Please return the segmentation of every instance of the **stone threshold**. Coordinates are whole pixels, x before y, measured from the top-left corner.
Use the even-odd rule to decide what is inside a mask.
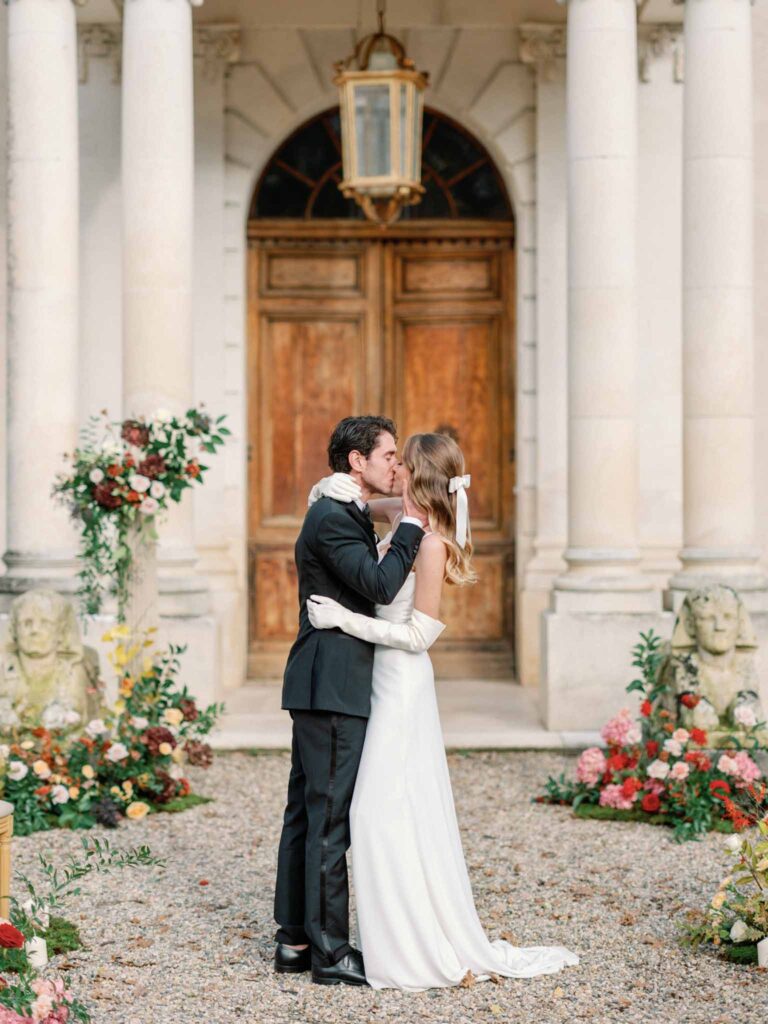
[[[538,713],[536,689],[519,686],[514,681],[444,679],[436,683],[445,744],[448,749],[487,749],[578,750],[603,743],[597,731],[549,731],[543,727]],[[210,738],[211,745],[218,750],[249,749],[290,750],[291,724],[288,713],[280,709],[280,681],[250,681],[224,698],[225,713]]]

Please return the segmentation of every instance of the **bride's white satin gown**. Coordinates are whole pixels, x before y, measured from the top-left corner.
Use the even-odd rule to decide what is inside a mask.
[[[352,861],[360,943],[368,981],[372,987],[417,990],[458,985],[469,970],[476,976],[497,975],[520,978],[557,972],[564,966],[578,964],[580,958],[564,947],[516,947],[504,940],[488,941],[475,908],[456,817],[435,692],[433,671],[428,652],[413,653],[376,645],[372,686],[372,707],[351,808]],[[376,607],[377,617],[404,623],[412,614],[416,576],[412,572],[392,605]]]

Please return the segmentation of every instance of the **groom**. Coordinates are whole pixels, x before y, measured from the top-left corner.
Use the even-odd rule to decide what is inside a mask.
[[[349,944],[347,852],[349,845],[349,811],[370,709],[374,646],[336,630],[315,630],[310,624],[305,602],[312,593],[331,597],[355,612],[374,615],[374,603],[391,604],[410,572],[423,536],[423,521],[405,493],[403,518],[383,559],[379,563],[373,526],[365,503],[373,493],[391,494],[397,462],[396,427],[384,417],[364,416],[343,419],[334,430],[327,448],[332,471],[348,473],[361,488],[362,500],[343,503],[324,496],[309,509],[296,545],[300,609],[298,637],[291,650],[284,675],[282,707],[289,710],[293,721],[292,758],[282,835],[279,848],[275,900],[276,937],[275,969],[283,974],[311,970],[314,983],[366,985],[362,955]]]

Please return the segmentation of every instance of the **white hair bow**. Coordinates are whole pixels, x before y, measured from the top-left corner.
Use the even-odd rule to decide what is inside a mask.
[[[471,476],[467,475],[453,477],[449,482],[449,493],[457,493],[456,540],[460,548],[464,548],[467,540],[469,521],[468,502],[466,490],[470,486]]]

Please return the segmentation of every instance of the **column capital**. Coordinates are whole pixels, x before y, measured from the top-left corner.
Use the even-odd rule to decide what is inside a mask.
[[[233,23],[205,24],[193,27],[193,55],[202,61],[204,77],[217,78],[227,66],[239,62],[241,49],[241,30],[239,24]]]
[[[566,57],[566,24],[526,22],[519,26],[519,54],[521,62],[533,66],[546,79],[551,78],[554,74],[558,59]]]
[[[682,23],[640,23],[638,27],[638,67],[640,82],[647,83],[651,81],[651,68],[654,62],[668,55],[672,56],[673,81],[681,84],[684,80],[684,35]]]
[[[95,58],[111,60],[113,66],[113,83],[119,83],[121,75],[122,29],[119,23],[100,24],[96,23],[82,23],[77,25],[78,47],[78,77],[81,84],[87,82],[89,72],[90,60]]]

